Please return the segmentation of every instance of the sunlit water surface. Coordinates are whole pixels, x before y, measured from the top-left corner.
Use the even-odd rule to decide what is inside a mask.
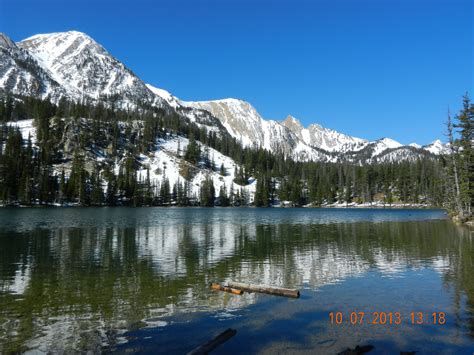
[[[25,351],[60,352],[104,351],[162,353],[186,353],[229,327],[237,330],[237,335],[217,349],[215,353],[335,353],[357,345],[372,344],[376,353],[396,353],[403,351],[462,353],[474,353],[474,235],[469,230],[455,225],[447,219],[445,212],[434,210],[181,208],[87,208],[41,209],[0,209],[0,352]],[[209,282],[225,282],[231,280],[301,289],[301,299],[291,299],[260,294],[233,295],[209,290]],[[370,325],[374,312],[400,312],[401,324]],[[351,312],[365,312],[364,323],[353,325],[347,322]],[[343,312],[344,319],[341,325],[330,324],[329,312]],[[410,312],[424,312],[424,324],[411,324]],[[445,312],[446,324],[433,324],[432,312]]]

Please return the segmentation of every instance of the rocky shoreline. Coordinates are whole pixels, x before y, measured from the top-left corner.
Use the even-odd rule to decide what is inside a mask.
[[[474,228],[474,221],[473,217],[468,218],[459,216],[459,215],[454,213],[450,213],[449,215],[453,221],[454,222],[457,224],[465,225],[469,227]]]

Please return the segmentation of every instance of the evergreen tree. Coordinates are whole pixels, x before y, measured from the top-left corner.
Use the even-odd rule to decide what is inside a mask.
[[[188,143],[184,157],[187,161],[193,164],[197,164],[200,161],[201,157],[201,152],[199,144],[198,144],[194,138],[194,136],[191,136]]]
[[[93,173],[92,173],[90,185],[91,183],[91,194],[90,201],[91,205],[97,206],[98,205],[102,205],[104,201],[104,197],[102,185],[102,182],[99,171],[97,166],[95,166],[94,171]]]
[[[256,207],[268,207],[270,198],[269,191],[269,180],[266,176],[262,175],[260,175],[257,179],[256,190],[255,194],[254,203]]]
[[[227,190],[225,184],[223,185],[221,185],[219,192],[218,201],[219,205],[223,207],[226,207],[230,205],[230,201],[229,198],[227,194]]]
[[[463,97],[463,107],[460,113],[457,117],[457,124],[454,125],[459,135],[458,141],[456,142],[459,147],[458,154],[459,166],[460,196],[464,215],[468,217],[472,216],[472,212],[474,207],[474,105],[470,103],[470,100],[467,94]]]
[[[208,175],[202,183],[201,185],[200,192],[200,198],[201,206],[210,207],[214,206],[215,195],[215,191],[214,184],[211,177]]]

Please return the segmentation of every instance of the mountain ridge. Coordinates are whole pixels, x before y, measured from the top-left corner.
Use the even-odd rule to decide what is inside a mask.
[[[5,63],[5,52],[15,52],[17,56],[27,56],[26,60],[34,63],[32,70],[43,74],[38,78],[24,73],[11,62],[4,65],[14,68],[8,72],[0,70],[0,87],[7,91],[22,94],[30,94],[44,98],[49,97],[56,101],[63,96],[77,100],[97,100],[114,97],[117,106],[127,108],[142,104],[174,110],[179,110],[190,119],[196,121],[203,110],[218,119],[230,135],[240,141],[243,146],[263,148],[273,152],[279,151],[296,160],[333,161],[344,157],[334,158],[334,154],[351,156],[369,147],[374,147],[370,160],[391,149],[408,147],[393,140],[383,138],[373,141],[347,135],[314,123],[305,127],[294,117],[290,115],[282,121],[264,119],[249,102],[234,98],[200,101],[183,101],[167,91],[147,84],[97,42],[85,33],[77,31],[70,31],[34,35],[16,43],[3,33],[0,38],[0,48],[2,48],[2,59]],[[418,147],[412,144],[421,154],[443,154],[447,149],[438,139],[429,144]],[[40,87],[41,90],[31,91],[30,87]],[[208,124],[213,120],[205,119]]]
[[[161,107],[165,101],[151,92],[142,80],[136,76],[133,72],[98,43],[85,33],[77,31],[68,31],[34,35],[17,43],[18,46],[26,50],[34,56],[36,60],[50,71],[54,80],[73,93],[76,98],[83,100],[84,96],[93,100],[98,100],[103,97],[119,95],[119,106],[126,107],[139,101]]]

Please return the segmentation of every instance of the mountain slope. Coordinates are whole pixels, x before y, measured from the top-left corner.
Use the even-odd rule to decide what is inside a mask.
[[[101,46],[86,34],[75,31],[66,32],[36,35],[19,42],[18,46],[32,54],[41,65],[49,70],[53,78],[57,82],[69,92],[75,93],[76,99],[88,98],[93,99],[116,98],[122,108],[139,104],[148,104],[158,106],[163,106],[164,100],[152,93],[136,75],[122,63],[112,56]]]
[[[304,142],[308,145],[331,152],[339,152],[356,151],[361,149],[367,145],[368,141],[363,139],[349,136],[330,129],[325,128],[317,124],[312,124],[305,128],[297,119],[290,115],[280,123],[289,129],[294,133]]]
[[[184,106],[205,110],[209,112],[220,120],[229,133],[240,141],[243,145],[248,146],[260,145],[267,149],[270,148],[268,142],[265,142],[263,129],[264,121],[252,105],[244,101],[235,99],[223,99],[222,100],[195,102],[183,102]]]
[[[63,96],[68,97],[70,93],[63,89],[61,85],[52,78],[51,74],[47,69],[43,68],[34,56],[30,52],[19,47],[8,37],[4,34],[0,32],[0,90],[19,95],[32,96],[40,98],[44,98],[49,95],[51,99],[56,100]]]
[[[275,153],[283,153],[284,155],[300,161],[330,161],[334,158],[330,155],[315,149],[304,142],[293,132],[289,128],[277,121],[263,119],[253,106],[249,103],[242,100],[234,99],[224,99],[220,100],[196,102],[186,102],[180,101],[182,105],[195,109],[206,110],[219,119],[228,132],[245,146],[250,147],[258,147],[266,149]]]
[[[449,146],[446,144],[444,144],[438,139],[429,144],[422,147],[425,150],[435,155],[440,155],[449,154],[450,152]]]

